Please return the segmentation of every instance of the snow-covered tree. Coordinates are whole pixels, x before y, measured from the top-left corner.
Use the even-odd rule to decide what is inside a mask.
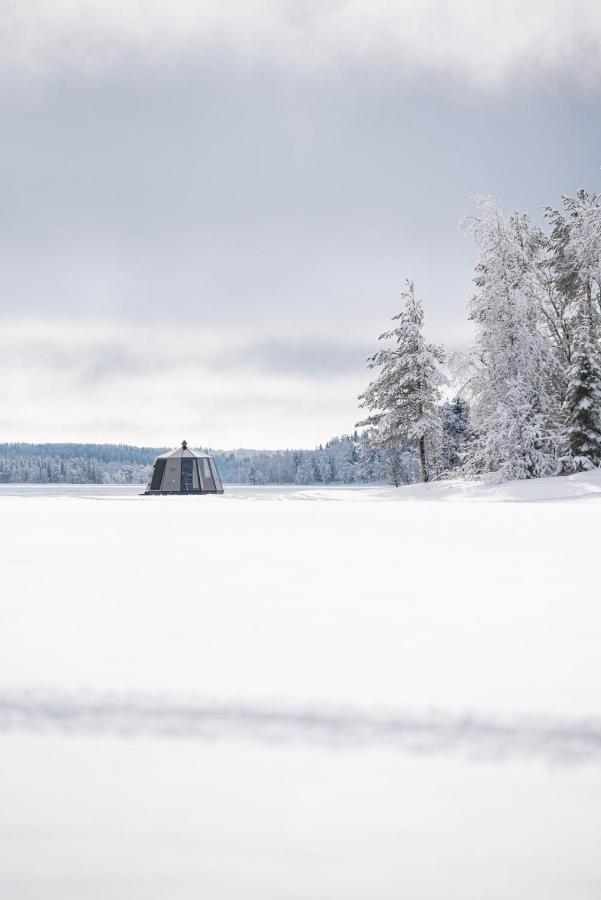
[[[549,371],[549,391],[555,398],[559,408],[564,406],[567,393],[567,374],[572,361],[575,337],[575,300],[560,289],[560,280],[557,275],[555,253],[551,241],[545,237],[544,254],[537,267],[536,277],[539,301],[540,327],[543,334],[551,348],[556,363]]]
[[[546,216],[551,225],[551,231],[547,243],[549,252],[546,262],[540,269],[544,298],[542,305],[543,316],[552,341],[566,372],[571,364],[576,332],[583,313],[591,321],[595,340],[599,340],[601,313],[601,204],[598,195],[581,190],[573,197],[563,196],[563,211],[547,207]]]
[[[478,215],[464,222],[475,238],[478,251],[475,282],[477,290],[471,302],[470,312],[477,329],[474,359],[475,373],[472,380],[474,440],[469,451],[466,467],[467,474],[494,473],[499,480],[531,478],[557,473],[562,439],[559,404],[551,384],[557,363],[553,349],[540,326],[540,307],[538,267],[543,250],[539,231],[530,228],[527,217],[515,214],[507,220],[493,200],[485,198],[478,201]]]
[[[357,424],[368,427],[368,440],[376,447],[384,449],[390,458],[392,481],[399,484],[399,451],[403,438],[418,446],[422,480],[428,482],[431,476],[431,445],[440,432],[440,419],[437,403],[440,398],[439,387],[446,380],[438,366],[443,360],[443,349],[426,343],[423,334],[423,310],[421,302],[415,297],[414,283],[408,280],[406,289],[402,294],[403,308],[393,319],[398,325],[379,336],[382,341],[394,341],[394,346],[381,349],[368,359],[369,369],[380,369],[378,376],[359,397],[361,407],[369,409],[372,415]]]
[[[601,310],[601,203],[597,194],[590,195],[582,189],[573,198],[564,196],[563,201],[568,226],[567,231],[567,240],[564,253],[567,266],[572,269],[574,283],[573,291],[581,296],[586,305],[586,312],[598,337],[599,317]]]
[[[575,335],[575,344],[568,376],[567,394],[565,402],[565,409],[568,426],[568,440],[572,466],[577,471],[583,471],[601,465],[601,365],[587,303]]]
[[[315,476],[312,461],[308,456],[303,455],[300,459],[296,473],[295,482],[298,484],[309,484],[314,483],[316,479]]]
[[[442,427],[441,456],[441,461],[444,472],[448,472],[459,467],[463,462],[464,456],[471,437],[469,422],[469,404],[458,395],[452,401],[443,403],[440,409]]]

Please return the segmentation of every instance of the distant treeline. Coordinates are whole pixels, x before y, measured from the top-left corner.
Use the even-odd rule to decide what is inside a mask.
[[[166,448],[143,448],[125,445],[62,443],[6,443],[0,445],[0,483],[145,483],[153,459]]]
[[[216,451],[201,447],[215,456],[224,483],[265,484],[361,483],[387,480],[387,460],[383,453],[368,446],[363,437],[356,432],[335,438],[312,450],[246,450]],[[0,483],[45,483],[142,484],[147,483],[153,459],[168,448],[105,444],[47,443],[43,444],[20,443],[0,443]],[[402,471],[402,482],[412,482],[418,479],[419,466],[415,451],[408,446],[400,451],[399,461]]]

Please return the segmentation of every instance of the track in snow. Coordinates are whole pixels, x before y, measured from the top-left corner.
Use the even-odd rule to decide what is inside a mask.
[[[285,709],[236,704],[214,705],[143,696],[124,697],[82,694],[75,695],[25,692],[0,693],[0,732],[21,731],[47,733],[164,737],[207,740],[234,739],[284,743],[295,742],[325,745],[343,748],[385,746],[412,753],[454,753],[485,758],[534,757],[554,763],[601,763],[601,720],[592,719],[574,720],[528,718],[498,719],[475,715],[454,716],[435,712],[423,715],[399,714],[376,715],[349,710],[307,708]]]

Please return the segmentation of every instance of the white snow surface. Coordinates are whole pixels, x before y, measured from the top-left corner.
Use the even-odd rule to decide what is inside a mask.
[[[94,898],[312,900],[396,899],[539,900],[597,898],[601,893],[598,835],[601,831],[601,621],[598,554],[601,511],[601,472],[496,486],[452,481],[405,487],[232,487],[215,497],[143,497],[138,487],[0,485],[0,896],[18,900]]]

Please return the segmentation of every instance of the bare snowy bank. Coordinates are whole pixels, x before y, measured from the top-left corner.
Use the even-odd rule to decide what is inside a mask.
[[[0,488],[0,751],[0,834],[8,851],[0,866],[0,893],[19,900],[75,900],[96,894],[116,900],[182,898],[282,900],[448,899],[450,884],[469,900],[593,900],[601,879],[596,835],[601,827],[601,683],[598,553],[600,478],[595,474],[495,486],[451,482],[398,488],[230,488],[224,497],[141,497],[138,487]]]

